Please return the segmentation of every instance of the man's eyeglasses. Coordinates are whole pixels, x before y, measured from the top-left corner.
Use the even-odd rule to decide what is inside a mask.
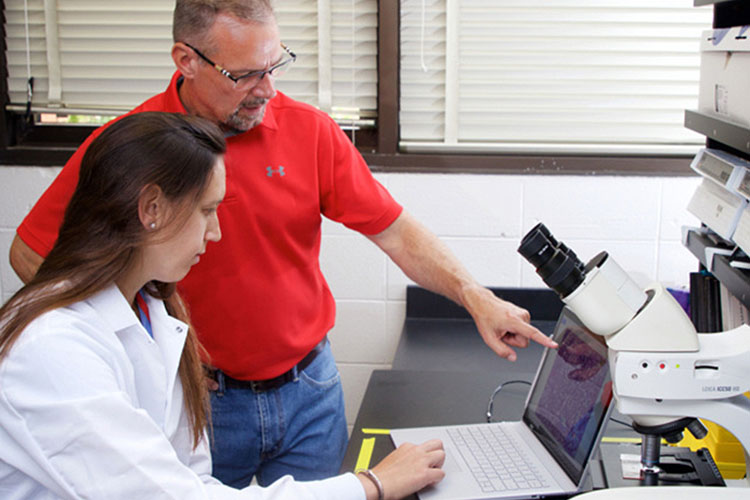
[[[259,83],[267,74],[276,78],[282,75],[296,59],[296,54],[282,43],[281,46],[284,51],[284,58],[279,62],[268,69],[251,71],[247,73],[237,76],[233,75],[221,66],[210,59],[190,44],[184,43],[190,48],[201,58],[212,66],[219,72],[231,80],[234,84],[236,88],[243,88],[248,89],[253,87]]]

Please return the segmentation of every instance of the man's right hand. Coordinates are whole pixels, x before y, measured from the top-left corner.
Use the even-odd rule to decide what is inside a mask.
[[[9,257],[11,266],[19,277],[24,283],[28,283],[33,278],[44,259],[32,249],[16,234],[11,245]]]

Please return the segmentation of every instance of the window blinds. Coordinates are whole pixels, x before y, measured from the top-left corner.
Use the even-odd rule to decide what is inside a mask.
[[[402,0],[401,15],[401,147],[407,151],[474,151],[668,154],[694,151],[705,139],[683,127],[684,110],[697,107],[700,33],[711,26],[712,9],[693,7],[691,0],[543,0]]]
[[[34,78],[33,108],[37,110],[56,109],[62,112],[101,113],[124,112],[151,96],[164,90],[174,70],[170,55],[173,0],[130,0],[123,2],[92,0],[5,0],[6,36],[9,94],[11,105],[17,108],[25,106],[28,69]],[[299,55],[296,63],[276,84],[279,89],[293,97],[329,111],[354,109],[355,114],[373,115],[376,107],[377,0],[285,0],[275,4],[282,39]]]

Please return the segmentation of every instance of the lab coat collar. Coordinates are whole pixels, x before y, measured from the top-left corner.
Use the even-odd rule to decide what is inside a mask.
[[[102,320],[110,326],[113,331],[118,332],[136,326],[139,322],[127,301],[115,283],[100,291],[86,300],[95,311],[106,311],[106,314],[101,315]]]
[[[102,290],[86,300],[96,311],[106,311],[106,315],[101,317],[116,333],[135,326],[140,327],[146,335],[148,335],[125,298],[115,283]],[[170,337],[175,336],[183,343],[187,332],[187,325],[183,322],[168,315],[163,301],[154,298],[148,294],[144,294],[153,323],[158,325],[165,324],[170,326],[164,331],[159,327],[158,333]],[[154,331],[155,340],[159,340],[157,336],[157,330]]]

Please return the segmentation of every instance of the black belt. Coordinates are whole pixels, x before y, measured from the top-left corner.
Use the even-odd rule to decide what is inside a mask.
[[[313,362],[316,358],[325,348],[328,341],[327,337],[323,337],[325,338],[319,343],[298,363],[292,368],[286,372],[274,378],[262,380],[241,380],[230,377],[220,370],[207,368],[206,369],[208,376],[219,383],[221,388],[221,379],[223,379],[223,384],[224,388],[233,388],[250,389],[256,392],[262,392],[278,388],[293,380],[298,372],[302,371]]]

